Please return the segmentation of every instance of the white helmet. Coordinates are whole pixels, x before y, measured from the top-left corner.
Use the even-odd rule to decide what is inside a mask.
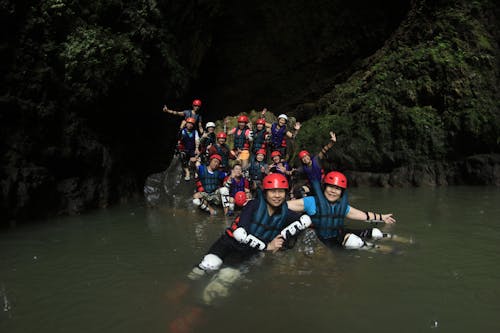
[[[215,129],[215,125],[216,126],[214,122],[207,122],[206,126],[207,130],[209,127],[214,127]]]
[[[282,118],[286,120],[287,122],[288,120],[288,118],[286,114],[280,114],[278,117],[278,119]]]

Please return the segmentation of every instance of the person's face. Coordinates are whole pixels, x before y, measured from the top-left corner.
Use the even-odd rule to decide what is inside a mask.
[[[324,190],[324,194],[326,198],[329,202],[334,202],[340,199],[340,198],[342,194],[342,188],[339,187],[334,185],[326,185]]]
[[[212,158],[209,165],[212,170],[214,170],[218,168],[220,164],[220,162],[217,158],[213,158],[213,160]]]
[[[194,128],[194,124],[190,122],[188,122],[186,123],[186,127],[188,130],[192,130]]]
[[[260,162],[264,160],[264,155],[262,154],[257,154],[256,156],[256,160]]]
[[[256,130],[260,130],[259,131],[263,129],[264,125],[262,124],[257,124],[256,128],[258,129]]]
[[[213,133],[215,130],[215,128],[213,127],[208,127],[208,131],[209,133]]]
[[[199,111],[200,107],[201,106],[193,105],[193,110],[195,111]]]
[[[275,163],[279,163],[281,158],[279,155],[275,155],[277,156],[272,157],[273,162]]]
[[[302,159],[302,163],[308,165],[311,163],[311,159],[309,155],[305,155]]]
[[[280,126],[284,126],[286,123],[287,122],[286,119],[282,118],[280,118],[278,119],[278,123]]]
[[[225,143],[226,139],[224,138],[218,138],[218,143],[221,145]]]
[[[242,170],[241,166],[238,165],[233,168],[234,174],[236,177],[240,177],[242,174]]]
[[[244,122],[238,122],[238,125],[240,129],[243,129],[245,127],[246,123]]]
[[[269,189],[271,190],[266,190],[266,200],[269,205],[275,208],[277,208],[281,206],[284,202],[286,197],[286,190],[284,189]]]

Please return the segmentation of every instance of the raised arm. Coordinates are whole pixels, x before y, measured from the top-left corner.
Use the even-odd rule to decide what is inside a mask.
[[[297,135],[301,127],[301,123],[300,122],[296,122],[294,126],[294,131],[293,133],[289,131],[286,132],[287,137],[291,138],[295,138]]]
[[[181,111],[177,111],[169,109],[166,105],[164,105],[163,110],[163,112],[173,114],[179,116],[184,116],[184,113]]]
[[[321,159],[325,158],[328,150],[331,149],[336,142],[336,135],[334,132],[330,131],[330,140],[327,145],[324,146],[318,155],[318,158]]]

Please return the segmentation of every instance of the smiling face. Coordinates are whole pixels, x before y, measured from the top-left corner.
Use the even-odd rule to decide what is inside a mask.
[[[342,195],[342,188],[339,187],[334,185],[326,185],[324,190],[324,194],[327,200],[332,203],[338,200],[339,200]]]
[[[286,196],[286,190],[284,189],[268,189],[270,190],[266,190],[265,195],[267,203],[274,209],[278,208],[279,207],[285,202]]]
[[[278,121],[278,123],[280,127],[284,126],[287,122],[288,121],[284,118],[279,118]]]
[[[233,168],[234,176],[238,178],[241,177],[242,173],[242,169],[241,165],[235,165]]]
[[[309,166],[311,163],[312,165],[312,161],[309,155],[305,155],[302,159],[302,161],[301,159],[302,163]]]

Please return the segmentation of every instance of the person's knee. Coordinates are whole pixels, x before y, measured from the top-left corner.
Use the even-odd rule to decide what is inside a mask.
[[[343,243],[343,247],[347,249],[358,249],[362,248],[365,244],[365,243],[360,237],[356,235],[351,233],[346,235]]]
[[[199,265],[200,268],[206,271],[213,271],[218,270],[221,266],[223,262],[221,258],[214,254],[209,254],[205,255],[203,259]]]
[[[371,235],[372,239],[376,240],[381,239],[385,236],[384,235],[381,231],[381,230],[377,228],[373,228],[371,232]]]

